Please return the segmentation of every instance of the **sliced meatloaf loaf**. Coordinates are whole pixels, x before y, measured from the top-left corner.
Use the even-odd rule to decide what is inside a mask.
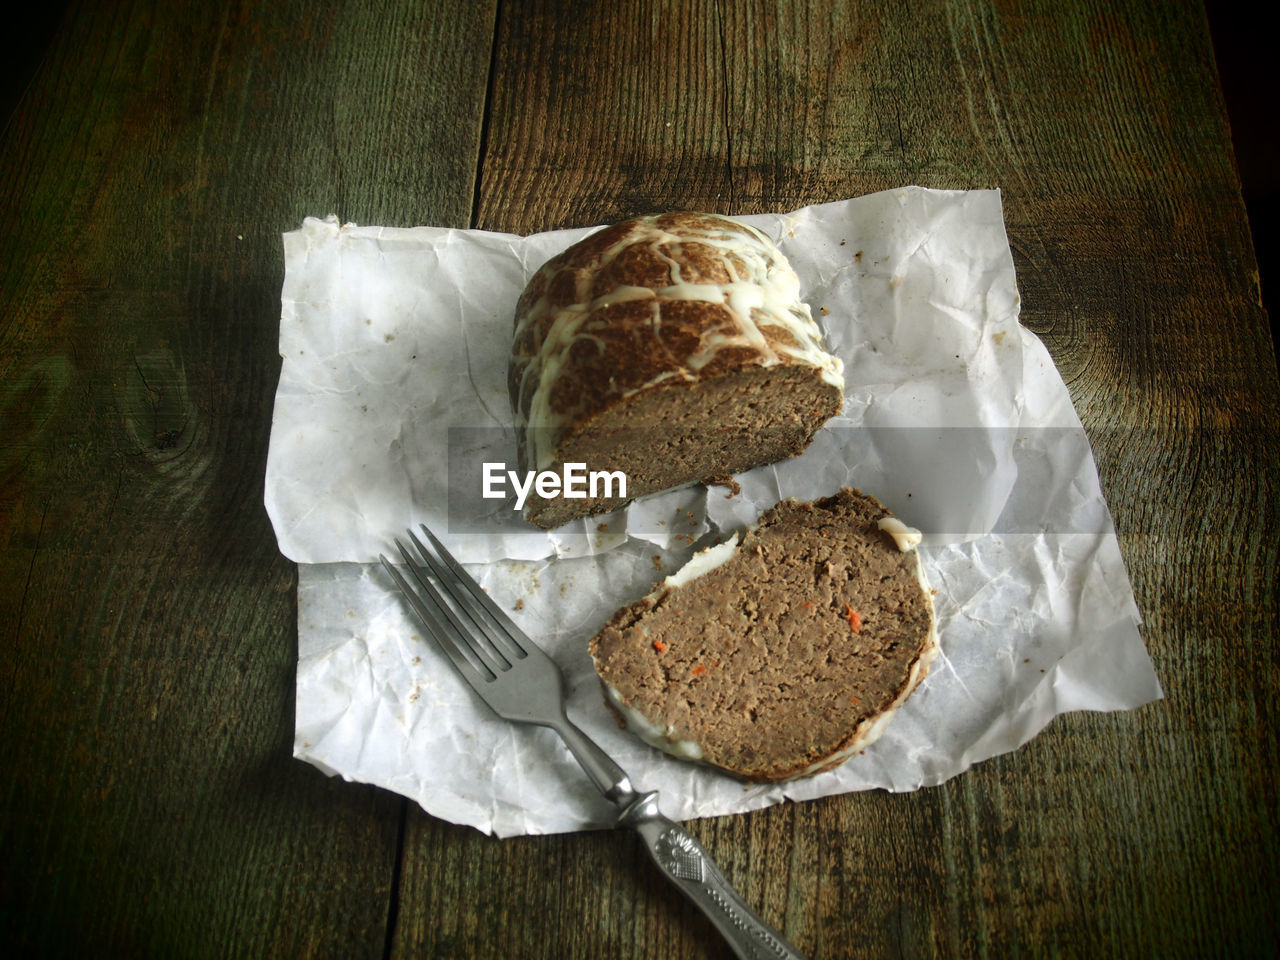
[[[518,302],[508,382],[522,471],[561,471],[564,463],[585,463],[587,471],[622,471],[626,476],[626,497],[546,498],[530,495],[524,518],[548,529],[578,517],[609,511],[636,497],[690,483],[710,480],[802,453],[819,427],[842,409],[842,362],[828,353],[808,305],[801,300],[798,276],[772,242],[756,229],[717,215],[678,212],[630,220],[595,232],[538,269]]]
[[[920,535],[897,520],[875,498],[848,489],[811,503],[784,501],[764,513],[758,524],[740,538],[708,549],[640,601],[618,611],[591,642],[591,653],[609,702],[625,726],[670,753],[710,764],[751,781],[780,781],[817,773],[842,763],[871,743],[924,676],[937,651],[931,594],[924,583],[915,547]]]

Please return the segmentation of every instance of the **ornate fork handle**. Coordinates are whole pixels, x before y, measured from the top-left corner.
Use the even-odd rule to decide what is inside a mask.
[[[641,836],[652,859],[669,880],[703,911],[738,956],[744,960],[804,960],[784,938],[769,926],[742,900],[698,841],[679,824],[662,815],[658,808],[655,791],[637,797],[622,812],[619,822],[632,828]]]
[[[761,919],[736,892],[706,851],[687,830],[661,813],[657,803],[657,792],[636,793],[622,768],[563,714],[554,726],[572,753],[599,789],[621,809],[618,822],[633,829],[640,835],[651,858],[668,879],[699,907],[742,960],[805,960],[784,938]]]

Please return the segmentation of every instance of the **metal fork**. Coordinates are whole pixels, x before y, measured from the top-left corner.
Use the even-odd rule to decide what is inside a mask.
[[[438,645],[464,679],[497,715],[510,721],[551,727],[559,734],[594,784],[619,810],[617,822],[637,831],[658,868],[705,913],[737,955],[745,960],[760,958],[803,959],[785,939],[756,915],[737,894],[697,840],[681,826],[660,813],[656,792],[637,793],[623,769],[566,716],[562,673],[554,661],[529,639],[473,580],[426,527],[421,527],[430,548],[411,529],[407,534],[417,554],[395,541],[413,582],[383,555],[380,559]]]

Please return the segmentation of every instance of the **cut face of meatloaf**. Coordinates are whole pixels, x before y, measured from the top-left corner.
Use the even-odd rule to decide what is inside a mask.
[[[817,773],[842,763],[877,738],[896,709],[924,677],[937,650],[931,595],[923,581],[914,545],[920,535],[897,520],[873,497],[846,489],[835,496],[808,503],[785,501],[770,509],[741,539],[710,548],[640,601],[618,611],[591,642],[591,653],[609,702],[625,726],[673,755],[705,762],[750,781],[779,781]]]
[[[827,352],[807,304],[799,299],[799,279],[774,244],[755,229],[720,216],[696,213],[673,213],[627,221],[595,232],[544,265],[533,277],[517,305],[509,385],[522,471],[561,471],[565,463],[584,463],[586,472],[621,471],[627,476],[625,497],[547,498],[529,495],[524,518],[544,529],[615,508],[638,496],[730,474],[802,453],[821,424],[841,411],[843,395],[842,363]]]

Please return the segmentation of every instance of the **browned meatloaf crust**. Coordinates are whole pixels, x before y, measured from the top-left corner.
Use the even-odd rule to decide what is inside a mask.
[[[778,781],[816,773],[844,762],[881,732],[890,715],[923,678],[937,650],[931,595],[923,584],[914,547],[896,542],[905,528],[875,498],[848,489],[808,504],[787,500],[766,511],[727,559],[681,586],[660,585],[648,597],[618,611],[591,642],[591,652],[611,705],[625,725],[670,752],[703,761],[751,781]]]
[[[545,264],[532,278],[517,305],[508,383],[516,428],[521,471],[557,471],[566,463],[585,463],[587,471],[620,470],[627,475],[627,497],[543,498],[530,494],[524,518],[546,529],[578,517],[609,511],[638,496],[726,475],[802,453],[819,427],[842,409],[843,383],[841,361],[827,353],[808,306],[799,297],[799,279],[774,244],[755,229],[717,215],[681,212],[634,219],[597,231]]]

